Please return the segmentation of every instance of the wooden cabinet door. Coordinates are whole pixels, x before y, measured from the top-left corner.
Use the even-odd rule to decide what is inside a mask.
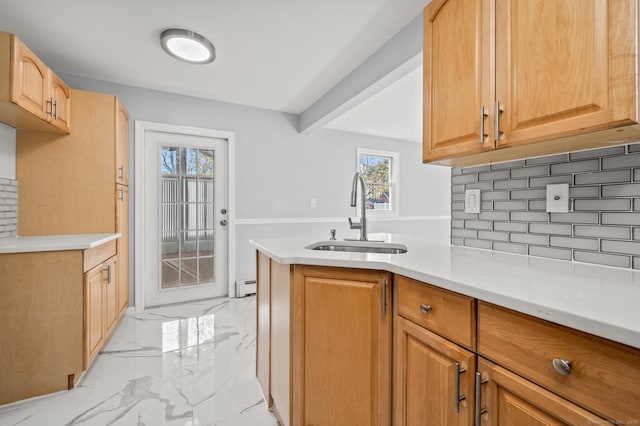
[[[637,121],[636,103],[637,95],[636,76],[636,2],[631,0],[550,0],[541,2],[509,0],[496,0],[496,99],[504,109],[499,124],[502,135],[497,145],[508,146],[544,140],[633,123]]]
[[[294,425],[390,426],[391,386],[391,310],[390,299],[391,274],[387,272],[338,268],[303,266],[296,265],[294,269],[292,334],[293,338],[292,411]]]
[[[116,240],[116,251],[118,255],[117,297],[117,308],[118,316],[121,317],[124,313],[129,304],[129,191],[128,186],[125,186],[116,184],[116,227],[115,232],[123,234]]]
[[[11,101],[43,120],[47,120],[47,115],[51,110],[51,103],[47,104],[49,97],[48,69],[44,63],[16,37],[12,36],[11,65]]]
[[[491,77],[492,70],[493,50],[490,36],[490,0],[435,0],[425,9],[424,38],[423,138],[423,153],[425,162],[439,159],[480,152],[495,147],[490,132],[489,119],[483,115],[485,107],[488,114],[493,95],[494,81]],[[483,124],[486,137],[481,137],[481,124]]]
[[[114,256],[104,263],[102,268],[104,292],[104,320],[105,338],[107,338],[112,332],[117,322],[119,312],[117,308],[117,292],[118,270],[118,257]]]
[[[601,418],[509,371],[488,361],[479,357],[478,368],[484,382],[481,387],[481,407],[486,408],[486,412],[481,417],[481,425],[502,426],[520,425],[545,426],[559,426],[610,424],[607,420]]]
[[[104,333],[103,318],[104,314],[103,297],[103,280],[102,265],[99,265],[85,273],[84,292],[84,330],[85,334],[84,339],[84,369],[86,370],[104,343]]]
[[[70,89],[56,74],[49,70],[49,74],[50,94],[49,99],[54,101],[52,114],[48,114],[48,120],[55,126],[66,133],[70,133],[70,120],[71,98],[71,93]]]
[[[128,185],[129,169],[129,154],[128,149],[129,129],[128,112],[116,97],[115,106],[115,160],[116,178],[115,182],[124,185]]]
[[[396,316],[394,394],[394,424],[398,426],[441,425],[474,425],[474,394],[475,354],[435,334],[400,316]],[[459,386],[456,390],[456,369],[458,373]],[[458,398],[458,412],[454,405]]]

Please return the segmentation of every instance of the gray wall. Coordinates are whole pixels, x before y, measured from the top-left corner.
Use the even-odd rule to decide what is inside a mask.
[[[339,236],[347,233],[346,217],[355,215],[354,209],[348,206],[351,180],[356,167],[356,148],[360,146],[400,152],[401,217],[395,220],[372,221],[372,231],[401,232],[448,240],[450,194],[449,187],[450,173],[448,168],[421,164],[421,146],[415,143],[373,137],[325,129],[320,129],[307,135],[298,133],[298,119],[295,115],[273,111],[91,80],[69,75],[62,76],[72,88],[115,94],[130,113],[130,142],[131,186],[133,182],[134,121],[139,120],[236,132],[236,161],[234,165],[236,188],[236,239],[237,279],[247,279],[255,277],[254,253],[248,244],[248,239],[292,235],[312,235],[327,236],[330,228],[337,228]],[[309,202],[312,197],[317,199],[317,208],[311,208]],[[132,200],[136,197],[136,188],[131,187]],[[336,218],[344,218],[342,222],[336,222]]]
[[[572,260],[640,270],[640,143],[613,147],[475,167],[452,169],[452,217],[451,240],[452,244],[566,260]],[[546,213],[546,184],[569,183],[570,209],[569,213]],[[464,190],[481,188],[481,210],[479,214],[464,213]]]
[[[16,142],[15,129],[4,124],[0,123],[0,178],[15,179],[16,175],[15,143]]]

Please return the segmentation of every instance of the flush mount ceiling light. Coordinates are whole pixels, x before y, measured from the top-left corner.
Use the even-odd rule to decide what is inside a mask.
[[[161,44],[163,49],[170,55],[185,62],[197,64],[204,64],[211,63],[215,58],[215,47],[210,41],[203,36],[195,32],[183,29],[167,29],[161,33]]]

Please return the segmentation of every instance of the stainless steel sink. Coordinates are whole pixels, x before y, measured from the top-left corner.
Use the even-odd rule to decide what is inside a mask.
[[[368,253],[391,254],[399,254],[406,253],[408,250],[406,246],[402,244],[380,242],[368,241],[321,241],[305,247],[307,249],[312,250],[329,251],[352,252]]]

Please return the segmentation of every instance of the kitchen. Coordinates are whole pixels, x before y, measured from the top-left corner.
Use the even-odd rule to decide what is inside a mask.
[[[509,179],[497,165],[452,170],[437,166],[421,166],[422,152],[419,144],[386,140],[321,128],[301,133],[295,115],[231,104],[192,98],[135,87],[80,77],[70,72],[61,76],[74,88],[109,93],[118,97],[130,114],[130,121],[158,122],[234,131],[236,143],[235,208],[230,210],[230,224],[235,222],[237,279],[252,278],[255,274],[255,252],[247,240],[290,235],[315,235],[329,239],[329,229],[336,228],[338,240],[355,234],[347,229],[346,217],[355,215],[348,204],[350,185],[354,169],[356,147],[399,151],[401,159],[401,217],[370,220],[370,232],[389,231],[400,234],[427,235],[448,240],[450,231],[452,244],[497,249],[502,245],[503,250],[513,251],[527,249],[530,254],[543,253],[566,260],[567,254],[581,253],[573,260],[591,259],[614,266],[627,267],[625,279],[634,281],[634,249],[635,194],[626,195],[627,210],[600,213],[596,221],[576,222],[581,232],[591,233],[591,239],[579,239],[581,243],[599,243],[602,248],[567,248],[562,232],[547,232],[547,244],[540,243],[539,232],[522,230],[522,224],[540,225],[534,221],[504,219],[504,207],[518,205],[511,214],[539,217],[540,194],[526,203],[526,212],[521,202],[496,207],[495,203],[518,201],[514,199],[481,200],[486,204],[480,207],[485,215],[478,221],[478,213],[464,213],[464,192],[474,186],[481,190],[508,182],[547,177],[554,179],[573,173],[585,182],[582,192],[595,187],[606,191],[624,188],[632,192],[637,174],[633,161],[633,139],[618,137],[616,147],[593,154],[573,154],[546,160],[552,171],[528,176],[541,164],[532,159],[527,163],[509,164],[508,171],[521,179]],[[411,20],[424,5],[420,5],[417,13],[409,14],[404,24],[396,27],[400,32],[371,57],[379,61],[402,46],[402,37],[415,31],[416,19]],[[618,172],[625,169],[629,179],[589,181],[590,172]],[[314,118],[312,109],[298,117],[301,125],[311,127],[331,112],[322,111]],[[628,232],[629,238],[601,238],[592,235],[605,228],[613,232]],[[411,64],[419,52],[408,46],[396,65]],[[367,78],[367,66],[377,68],[364,61],[362,67],[352,73],[358,80]],[[490,191],[484,195],[499,197],[508,196],[519,188],[513,187],[505,191]],[[130,284],[131,304],[138,293],[132,287],[138,283],[131,267]],[[521,230],[495,232],[499,226],[519,226]],[[129,128],[130,148],[136,140],[133,123]],[[300,179],[300,175],[324,177],[319,181]],[[283,224],[283,218],[307,218],[289,223]],[[327,163],[331,164],[332,173],[321,174]],[[633,162],[623,167],[620,157]],[[288,197],[280,197],[277,192],[281,187]],[[418,17],[419,32],[422,36],[422,18]],[[29,34],[20,34],[28,43]],[[309,207],[313,197],[317,207]],[[45,50],[36,52],[46,58]],[[428,192],[429,196],[411,196]],[[136,221],[132,211],[130,223]],[[586,202],[595,197],[586,195]],[[380,80],[380,70],[374,80]],[[608,173],[602,179],[612,179]],[[596,225],[616,225],[601,228]],[[536,157],[550,152],[541,151]],[[521,189],[538,190],[543,187]],[[450,230],[448,215],[452,217]],[[504,161],[500,158],[490,162]]]

